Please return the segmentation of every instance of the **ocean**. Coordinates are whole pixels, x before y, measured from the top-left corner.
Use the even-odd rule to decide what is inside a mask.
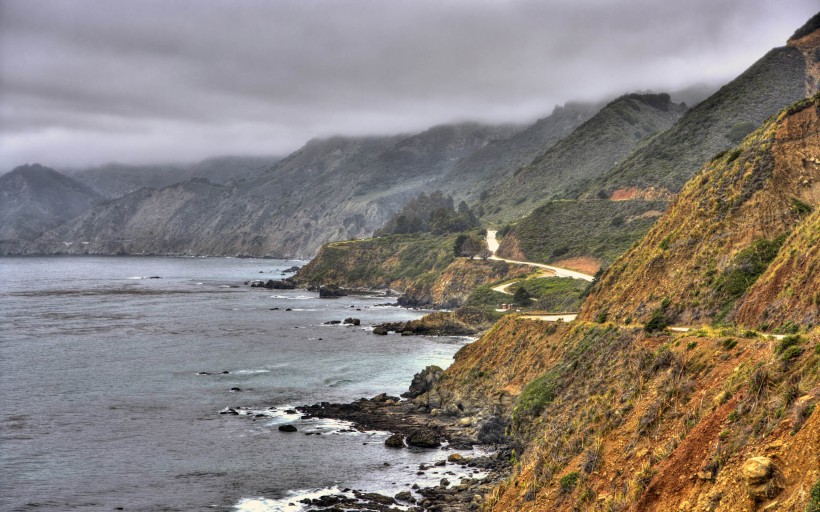
[[[350,401],[384,392],[395,395],[405,391],[413,375],[428,365],[449,366],[454,353],[469,340],[463,338],[379,336],[370,333],[373,323],[416,319],[424,313],[385,305],[386,298],[353,296],[321,300],[314,291],[250,289],[246,280],[281,278],[286,268],[306,262],[258,259],[129,257],[0,258],[0,509],[5,510],[204,510],[291,511],[310,510],[299,499],[352,488],[394,494],[415,484],[434,485],[442,477],[436,470],[417,476],[418,465],[442,459],[449,453],[438,450],[392,450],[384,447],[385,432],[351,432],[346,423],[326,420],[305,420],[287,411],[295,406],[323,401]],[[348,317],[361,318],[361,326],[323,324]],[[277,429],[283,423],[293,423],[300,431],[286,434]],[[238,409],[242,415],[219,414],[228,408]]]

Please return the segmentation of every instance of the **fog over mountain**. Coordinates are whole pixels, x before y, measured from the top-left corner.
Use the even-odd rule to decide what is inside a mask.
[[[812,0],[695,0],[688,2],[519,1],[513,2],[438,1],[386,2],[371,0],[281,2],[245,1],[240,3],[208,0],[194,2],[82,0],[77,2],[2,0],[0,4],[0,173],[26,162],[41,162],[55,167],[96,165],[111,161],[138,163],[199,160],[222,154],[253,155],[287,154],[315,136],[411,133],[441,123],[466,119],[487,122],[530,122],[568,100],[595,100],[633,90],[678,90],[696,83],[721,84],[734,77],[771,47],[779,45],[817,8]]]

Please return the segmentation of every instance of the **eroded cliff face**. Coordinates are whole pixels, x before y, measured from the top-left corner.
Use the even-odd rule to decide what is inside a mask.
[[[750,327],[758,327],[765,322],[769,328],[781,326],[787,320],[787,314],[774,317],[769,321],[745,314],[736,316],[736,307],[755,302],[762,288],[748,287],[768,269],[773,258],[794,251],[804,255],[808,247],[806,237],[788,237],[789,233],[804,226],[811,231],[818,221],[810,212],[820,204],[820,97],[815,97],[783,112],[750,136],[737,148],[717,157],[689,182],[665,215],[656,223],[643,240],[610,267],[583,306],[580,318],[590,320],[604,316],[618,322],[634,321],[645,322],[660,311],[674,323],[698,325],[716,320],[734,319]],[[792,294],[815,294],[812,289],[792,289]],[[799,281],[809,287],[815,280]]]
[[[805,510],[809,489],[820,480],[820,458],[814,448],[820,444],[820,412],[815,411],[820,392],[820,337],[817,333],[779,341],[746,331],[709,330],[671,335],[648,336],[639,328],[579,322],[565,325],[507,316],[479,340],[461,350],[433,390],[415,399],[418,404],[463,418],[464,428],[478,431],[495,422],[503,423],[516,452],[517,465],[511,478],[486,497],[486,511],[621,510],[753,511],[772,505],[779,510]],[[764,456],[770,468],[758,476],[748,476],[748,460]]]

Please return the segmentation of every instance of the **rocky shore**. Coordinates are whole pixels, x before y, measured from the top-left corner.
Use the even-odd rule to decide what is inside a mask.
[[[399,511],[398,505],[414,511],[466,512],[480,509],[486,494],[505,477],[509,475],[511,452],[507,444],[488,444],[481,441],[503,439],[503,432],[489,432],[485,425],[475,426],[454,416],[432,415],[411,400],[382,394],[369,399],[364,398],[348,404],[321,403],[297,408],[305,417],[338,419],[348,421],[358,430],[381,430],[393,433],[385,442],[386,446],[396,449],[442,449],[442,458],[433,465],[419,467],[420,473],[433,467],[454,464],[487,472],[484,478],[463,478],[457,483],[443,478],[437,486],[422,488],[414,487],[415,494],[405,491],[392,496],[354,491],[341,495],[329,495],[306,501],[316,512],[369,511]],[[465,457],[457,453],[447,453],[449,449],[470,450],[477,444],[494,450],[491,455]],[[424,373],[416,375],[424,380]]]
[[[349,421],[357,431],[379,430],[393,433],[384,441],[387,447],[393,449],[437,449],[442,451],[441,459],[430,466],[419,466],[419,475],[432,468],[454,465],[481,471],[482,478],[461,478],[459,482],[451,482],[445,476],[436,486],[421,488],[415,485],[412,492],[404,491],[392,496],[354,491],[339,495],[329,495],[304,502],[323,512],[335,512],[360,510],[397,511],[397,506],[407,507],[414,511],[460,512],[478,510],[488,492],[510,473],[512,454],[505,435],[503,424],[491,420],[476,424],[469,418],[443,414],[437,409],[431,409],[423,396],[434,387],[444,370],[436,366],[429,366],[414,376],[408,391],[400,397],[383,394],[343,404],[325,402],[297,408],[304,418],[328,418]],[[487,448],[474,457],[464,456],[451,450],[472,450],[477,446]],[[456,473],[446,472],[455,478]]]

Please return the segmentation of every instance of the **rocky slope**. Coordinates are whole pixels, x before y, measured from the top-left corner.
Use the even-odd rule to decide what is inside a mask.
[[[820,205],[820,95],[785,110],[748,137],[739,147],[717,157],[686,185],[666,214],[653,227],[642,241],[629,251],[602,276],[596,290],[584,304],[580,317],[589,320],[604,315],[620,323],[626,320],[647,321],[654,316],[663,315],[668,321],[695,325],[721,320],[743,321],[748,327],[780,328],[788,321],[817,322],[819,307],[813,298],[820,284],[812,267],[816,262],[816,253],[808,251],[812,243],[809,233],[818,231],[817,216],[808,214]],[[774,290],[770,281],[781,282],[786,278],[780,268],[795,257],[807,265],[793,283],[806,288],[791,288],[787,294]],[[760,307],[791,310],[770,319],[749,314],[765,288],[769,298],[778,293],[781,306],[767,302]],[[737,316],[737,307],[744,307],[744,314]],[[758,279],[760,286],[750,288]]]
[[[20,166],[0,177],[0,240],[5,244],[20,240],[32,240],[46,231],[78,215],[103,201],[103,197],[88,187],[50,168],[36,164]]]
[[[507,316],[478,341],[460,350],[453,365],[440,377],[433,390],[415,399],[419,406],[466,418],[460,423],[481,429],[490,424],[505,424],[515,451],[513,476],[485,496],[487,508],[496,511],[585,510],[677,510],[700,511],[805,510],[811,488],[820,481],[820,461],[814,448],[820,443],[820,414],[815,406],[820,396],[820,355],[817,334],[777,343],[759,336],[727,330],[647,337],[640,329],[585,323],[563,325]]]
[[[643,141],[655,134],[665,130],[678,120],[685,110],[684,106],[672,103],[667,94],[648,95],[630,94],[614,100],[569,135],[529,163],[515,171],[512,176],[497,186],[478,203],[478,215],[492,222],[508,221],[529,213],[547,199],[576,195],[578,186],[586,180],[597,178],[630,153]]]
[[[787,46],[776,48],[770,51],[747,70],[704,101],[692,108],[672,127],[624,159],[603,177],[588,184],[586,195],[611,194],[617,190],[632,187],[645,188],[649,187],[664,188],[674,192],[679,191],[685,182],[717,153],[731,148],[747,133],[761,125],[767,118],[788,105],[816,92],[820,51],[820,34],[815,16],[790,39]]]

